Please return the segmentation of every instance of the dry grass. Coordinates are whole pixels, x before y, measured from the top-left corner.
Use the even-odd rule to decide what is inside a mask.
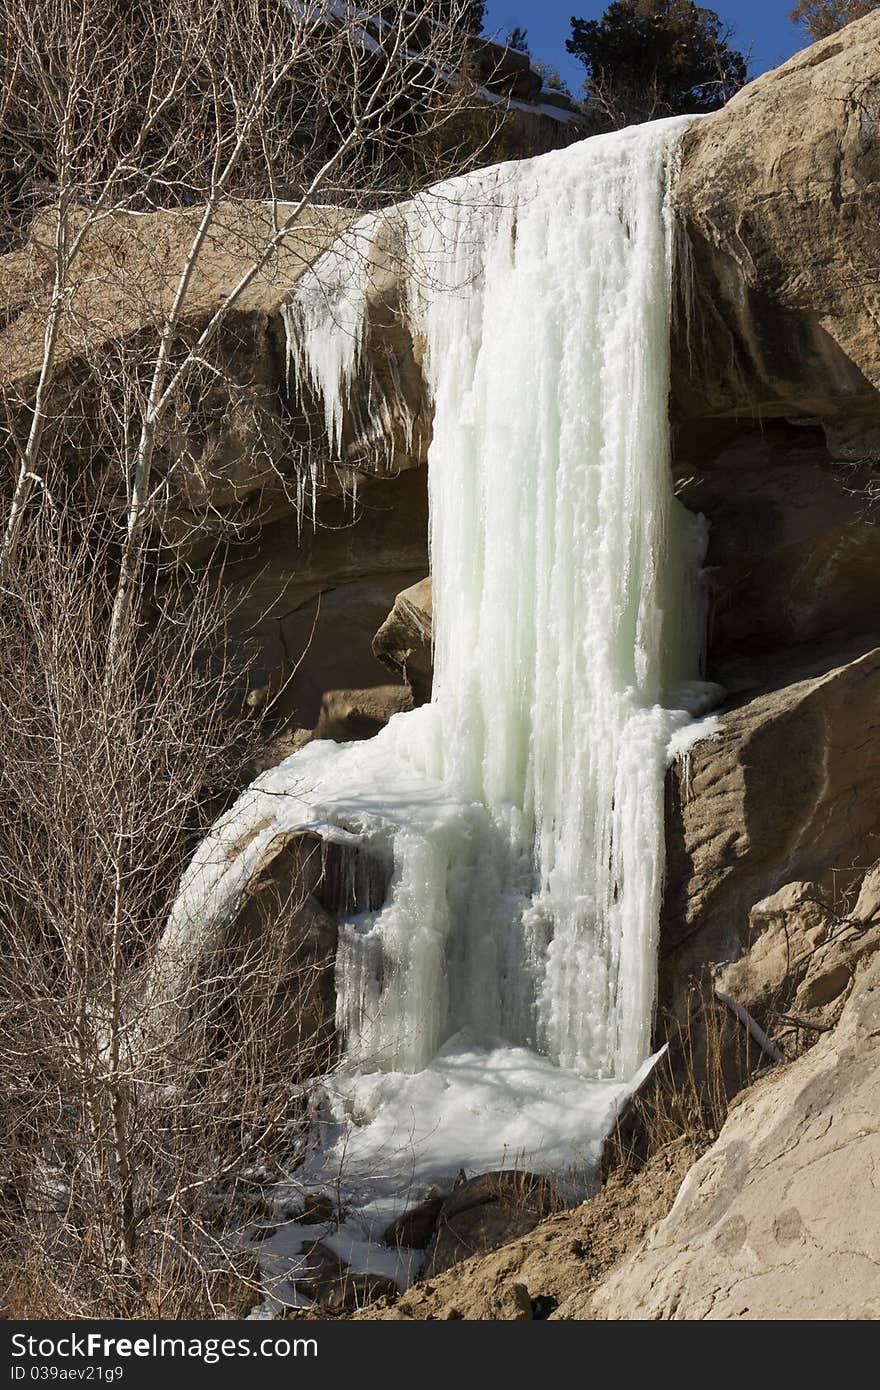
[[[601,1180],[638,1171],[668,1146],[687,1143],[695,1159],[711,1145],[725,1122],[733,1098],[749,1085],[768,1061],[738,1020],[703,986],[693,982],[686,1018],[682,1023],[670,1017],[663,1021],[667,1050],[641,1089],[625,1108],[607,1142],[601,1168]]]

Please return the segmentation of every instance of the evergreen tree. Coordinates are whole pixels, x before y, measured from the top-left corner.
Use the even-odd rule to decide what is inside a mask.
[[[467,0],[467,4],[460,0],[449,0],[448,4],[438,6],[436,0],[432,0],[431,7],[432,14],[436,14],[438,9],[444,10],[450,20],[454,19],[459,24],[469,33],[475,35],[480,33],[483,27],[485,16],[485,5],[484,0]],[[417,13],[420,7],[419,0],[411,0],[411,6]]]
[[[527,30],[520,25],[516,25],[506,34],[505,43],[508,48],[528,55],[530,52],[527,36]]]
[[[742,54],[730,46],[731,34],[714,11],[694,5],[691,0],[614,0],[599,20],[572,19],[572,36],[566,48],[584,63],[587,73],[585,89],[588,104],[600,113],[607,124],[617,127],[644,120],[679,114],[709,112],[723,105],[746,81],[746,62]]]

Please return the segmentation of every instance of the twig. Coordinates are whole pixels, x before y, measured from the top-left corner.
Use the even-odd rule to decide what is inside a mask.
[[[834,1024],[816,1022],[797,1014],[778,1014],[779,1020],[798,1026],[821,1033],[833,1031]]]

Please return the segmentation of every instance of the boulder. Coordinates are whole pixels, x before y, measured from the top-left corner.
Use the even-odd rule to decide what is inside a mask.
[[[317,739],[330,739],[343,742],[371,737],[383,727],[393,715],[412,708],[412,698],[408,689],[399,685],[386,685],[360,690],[331,690],[323,695],[321,710],[314,734]]]
[[[549,1179],[530,1173],[508,1170],[483,1174],[460,1183],[443,1203],[437,1218],[436,1233],[422,1277],[429,1280],[445,1270],[477,1253],[492,1250],[532,1230],[541,1220],[561,1205],[559,1196]]]
[[[307,1252],[305,1269],[296,1275],[296,1288],[329,1311],[349,1313],[373,1303],[380,1298],[395,1299],[399,1290],[394,1281],[384,1275],[354,1271],[331,1250],[321,1243],[317,1243]]]
[[[434,1235],[444,1200],[442,1196],[436,1195],[425,1199],[389,1224],[382,1236],[383,1242],[390,1247],[398,1248],[425,1249]]]
[[[432,629],[432,590],[430,577],[426,577],[398,594],[391,611],[373,638],[372,649],[376,658],[406,681],[412,690],[414,704],[420,704],[430,699],[433,672]]]
[[[837,1028],[791,1066],[774,1071],[743,1095],[711,1149],[688,1173],[670,1214],[659,1224],[642,1249],[626,1257],[590,1297],[572,1297],[557,1313],[568,1318],[647,1319],[847,1320],[880,1318],[880,1209],[873,1180],[880,1156],[880,961],[876,956],[860,973]]]
[[[204,1012],[217,1032],[217,1046],[271,1040],[271,1048],[253,1060],[261,1068],[282,1064],[289,1084],[324,1073],[336,1055],[334,975],[338,924],[319,901],[324,875],[324,842],[307,832],[289,831],[275,834],[231,887],[221,910],[168,922],[143,980],[141,1005],[144,1023],[135,1045],[144,1052],[157,1047],[170,1051],[187,1048],[193,1007]],[[265,817],[254,821],[233,844],[223,841],[218,852],[231,864],[268,828]],[[237,972],[235,993],[229,986],[233,971]]]
[[[310,835],[291,834],[275,838],[241,895],[238,910],[225,927],[222,942],[208,943],[208,951],[216,947],[259,960],[263,969],[257,972],[248,1007],[254,1010],[260,1036],[266,1033],[265,1017],[271,1020],[268,1031],[278,1056],[287,1058],[291,1076],[311,1076],[323,1070],[336,1053],[334,976],[337,936],[336,921],[318,902],[323,867],[322,844]]]

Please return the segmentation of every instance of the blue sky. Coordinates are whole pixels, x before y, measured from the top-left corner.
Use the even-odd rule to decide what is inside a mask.
[[[571,34],[570,19],[573,14],[581,18],[599,17],[606,7],[609,0],[489,0],[488,0],[485,31],[490,35],[498,31],[502,36],[517,23],[527,29],[530,48],[534,57],[555,65],[576,96],[583,81],[583,66],[565,51],[565,41]],[[788,21],[788,14],[795,0],[716,0],[702,0],[735,29],[736,45],[745,53],[751,46],[750,77],[754,77],[784,61],[809,42],[803,32]]]

